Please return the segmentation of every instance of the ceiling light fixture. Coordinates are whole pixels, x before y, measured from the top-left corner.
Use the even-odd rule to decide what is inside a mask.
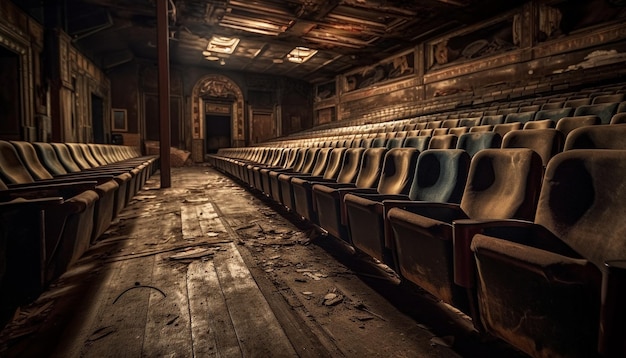
[[[239,43],[241,39],[237,38],[232,38],[221,36],[217,36],[215,35],[211,37],[207,46],[207,51],[220,53],[227,54],[232,54]]]
[[[288,61],[299,64],[303,63],[307,61],[319,51],[305,47],[298,46],[294,48],[287,56]]]

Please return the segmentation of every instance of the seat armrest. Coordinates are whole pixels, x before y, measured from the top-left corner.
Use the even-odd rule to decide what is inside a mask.
[[[6,201],[20,197],[29,199],[33,199],[45,197],[55,197],[60,196],[66,199],[88,190],[94,190],[97,184],[97,181],[75,181],[71,183],[59,184],[61,183],[54,184],[34,183],[30,185],[26,185],[24,184],[17,187],[11,187],[5,190],[0,190],[0,201]]]
[[[453,224],[453,239],[455,282],[463,287],[472,288],[475,284],[475,260],[470,248],[473,237],[477,234],[482,234],[493,237],[573,258],[582,258],[579,254],[544,227],[528,221],[511,219],[504,220],[455,220]]]
[[[471,242],[475,234],[494,234],[493,232],[487,233],[485,231],[494,231],[495,229],[510,230],[509,234],[517,236],[523,235],[530,236],[535,229],[537,225],[532,222],[512,219],[508,220],[483,220],[462,219],[453,221],[453,246],[454,268],[454,280],[456,284],[466,288],[471,288],[475,287],[475,269],[476,265],[474,256],[470,248]]]
[[[626,313],[626,307],[623,302],[626,302],[626,259],[622,260],[614,260],[606,261],[602,271],[601,304],[599,334],[598,350],[601,356],[606,357],[622,357],[626,356],[626,345],[624,344],[626,337],[626,323],[623,318]]]
[[[415,214],[451,224],[455,220],[468,218],[462,210],[458,204],[423,201],[415,201],[403,200],[399,201],[393,200],[385,200],[384,203],[386,212],[393,207],[397,207]]]
[[[18,198],[13,200],[0,203],[0,211],[9,210],[20,210],[24,208],[36,208],[45,209],[49,207],[54,205],[58,205],[63,203],[63,197],[43,197],[45,198],[28,199],[22,198]]]

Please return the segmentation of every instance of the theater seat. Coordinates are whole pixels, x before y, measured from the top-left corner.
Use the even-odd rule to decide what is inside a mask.
[[[465,257],[459,257],[453,249],[457,239],[453,223],[461,219],[471,219],[475,220],[516,218],[521,219],[533,219],[543,170],[540,157],[530,149],[485,149],[476,154],[471,162],[468,178],[460,204],[425,202],[413,205],[407,209],[393,208],[388,211],[388,219],[392,228],[394,244],[400,273],[403,278],[421,287],[443,301],[453,305],[476,318],[475,308],[470,305],[470,298],[462,288],[454,283],[454,275],[455,261],[466,262]],[[470,255],[468,250],[460,254]]]
[[[396,269],[393,255],[392,238],[389,225],[385,221],[387,211],[393,207],[399,207],[406,208],[414,202],[426,201],[459,203],[463,192],[469,167],[470,157],[465,151],[453,149],[445,150],[428,150],[421,153],[418,158],[415,171],[407,194],[402,193],[393,195],[389,194],[347,194],[344,199],[345,203],[349,229],[352,242],[355,248],[379,260]]]
[[[574,112],[574,116],[585,116],[594,115],[600,118],[600,124],[609,124],[612,116],[616,113],[618,103],[602,103],[600,104],[596,104],[579,106]]]
[[[427,136],[408,136],[410,137],[406,137],[402,147],[406,147],[415,148],[421,152],[422,151],[426,150],[430,141],[431,137]]]
[[[453,134],[448,134],[446,135],[436,136],[431,138],[428,145],[428,149],[453,149],[457,146],[458,137]]]
[[[562,132],[565,137],[573,130],[580,127],[601,124],[601,121],[599,117],[594,115],[589,115],[586,116],[565,117],[559,120],[556,125],[556,129]]]
[[[564,137],[562,133],[555,129],[529,129],[527,130],[520,130],[507,133],[502,140],[502,148],[528,148],[533,150],[541,157],[543,166],[546,167],[548,162],[553,156],[562,151],[563,147]]]
[[[345,209],[343,206],[343,193],[340,189],[366,189],[377,188],[379,181],[385,156],[387,152],[387,148],[369,148],[363,153],[357,177],[354,184],[344,183],[330,184],[332,183],[317,184],[313,185],[313,199],[319,226],[323,228],[330,234],[349,243],[349,238],[346,225]]]
[[[471,133],[466,133],[460,136],[457,143],[456,148],[464,150],[472,157],[481,150],[488,148],[499,148],[501,145],[501,137],[498,133],[492,132],[469,132]]]
[[[365,149],[363,148],[335,148],[331,153],[323,176],[319,177],[295,177],[291,180],[293,195],[294,209],[299,215],[313,223],[317,222],[313,206],[312,193],[312,185],[325,182],[348,183],[353,183],[356,179],[360,162],[361,156]]]
[[[275,202],[279,203],[283,202],[282,194],[282,190],[281,183],[279,177],[282,175],[286,175],[309,174],[313,170],[317,156],[321,148],[313,147],[307,149],[300,167],[296,168],[292,168],[292,170],[282,170],[278,171],[274,170],[270,171],[268,176],[270,181],[271,189],[271,195]]]
[[[277,177],[281,190],[281,204],[289,209],[294,209],[293,192],[291,182],[293,178],[304,178],[319,177],[323,175],[328,164],[328,160],[333,149],[332,147],[328,147],[324,148],[320,148],[314,158],[314,164],[310,170],[296,173],[282,173]]]
[[[615,125],[602,125],[582,127],[571,131],[567,137],[565,143],[564,150],[581,149],[626,149],[626,124],[619,124]]]
[[[626,355],[624,336],[626,329],[625,311],[626,245],[623,214],[626,210],[626,188],[623,179],[626,175],[626,151],[606,149],[566,151],[554,157],[548,165],[534,222],[502,222],[484,223],[487,228],[473,239],[471,247],[475,255],[478,271],[478,294],[481,320],[488,331],[530,355],[537,357],[559,356],[566,357],[622,357]]]

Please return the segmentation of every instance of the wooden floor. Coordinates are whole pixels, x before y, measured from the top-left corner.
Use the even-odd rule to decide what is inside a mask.
[[[466,318],[417,290],[400,285],[394,274],[376,263],[356,256],[335,240],[322,236],[288,213],[256,194],[245,190],[230,179],[205,166],[173,168],[171,189],[159,189],[158,172],[148,183],[94,247],[69,271],[34,303],[19,309],[0,335],[0,356],[18,357],[392,357],[437,357],[519,355],[515,351],[495,341],[484,342],[471,329]]]

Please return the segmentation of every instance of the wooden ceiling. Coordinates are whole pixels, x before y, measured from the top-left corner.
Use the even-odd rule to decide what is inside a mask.
[[[369,66],[428,39],[493,16],[520,5],[524,1],[478,0],[423,0],[417,1],[381,0],[170,0],[170,58],[173,63],[184,66],[197,66],[284,76],[300,79],[313,83],[323,82],[357,67]],[[67,30],[77,46],[109,69],[134,58],[156,59],[156,34],[155,0],[67,0]],[[213,35],[239,38],[240,42],[232,54],[217,54],[218,60],[210,61],[203,54]],[[287,60],[287,54],[298,45],[319,51],[305,63],[293,63]]]

